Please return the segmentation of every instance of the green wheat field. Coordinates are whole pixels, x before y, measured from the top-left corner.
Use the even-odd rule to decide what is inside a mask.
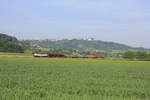
[[[88,59],[60,59],[38,58],[28,58],[6,57],[0,57],[0,100],[150,100],[150,62],[138,61],[113,60]]]

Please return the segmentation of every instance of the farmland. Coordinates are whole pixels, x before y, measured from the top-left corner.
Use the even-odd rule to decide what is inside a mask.
[[[87,59],[59,59],[37,58],[28,58],[6,57],[0,57],[0,100],[150,100],[150,62],[142,61],[109,60]]]

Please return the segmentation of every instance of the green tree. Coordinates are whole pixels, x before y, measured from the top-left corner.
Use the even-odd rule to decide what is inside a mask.
[[[23,46],[24,48],[23,44],[14,37],[13,37],[0,33],[0,51],[3,52],[14,52],[23,53],[24,51],[24,49]]]
[[[127,51],[123,54],[123,58],[130,59],[135,59],[135,52],[133,51]]]
[[[146,60],[148,57],[148,53],[144,51],[137,51],[136,53],[135,51],[135,55],[136,59],[141,60]]]

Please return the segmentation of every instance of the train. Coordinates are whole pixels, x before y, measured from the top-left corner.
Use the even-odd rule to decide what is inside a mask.
[[[37,57],[41,57],[54,58],[66,58],[66,56],[61,54],[38,54],[36,53],[32,56]]]
[[[56,54],[40,54],[36,53],[32,56],[37,57],[39,57],[46,58],[44,57],[49,58],[87,58],[100,59],[104,59],[105,57],[106,56],[94,55],[86,55],[74,56],[70,55]]]

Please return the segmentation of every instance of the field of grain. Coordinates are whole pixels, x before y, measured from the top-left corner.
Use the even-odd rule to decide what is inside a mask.
[[[0,100],[150,100],[150,62],[139,61],[107,60],[85,59],[59,59],[37,58],[26,58],[4,57],[0,57]]]

